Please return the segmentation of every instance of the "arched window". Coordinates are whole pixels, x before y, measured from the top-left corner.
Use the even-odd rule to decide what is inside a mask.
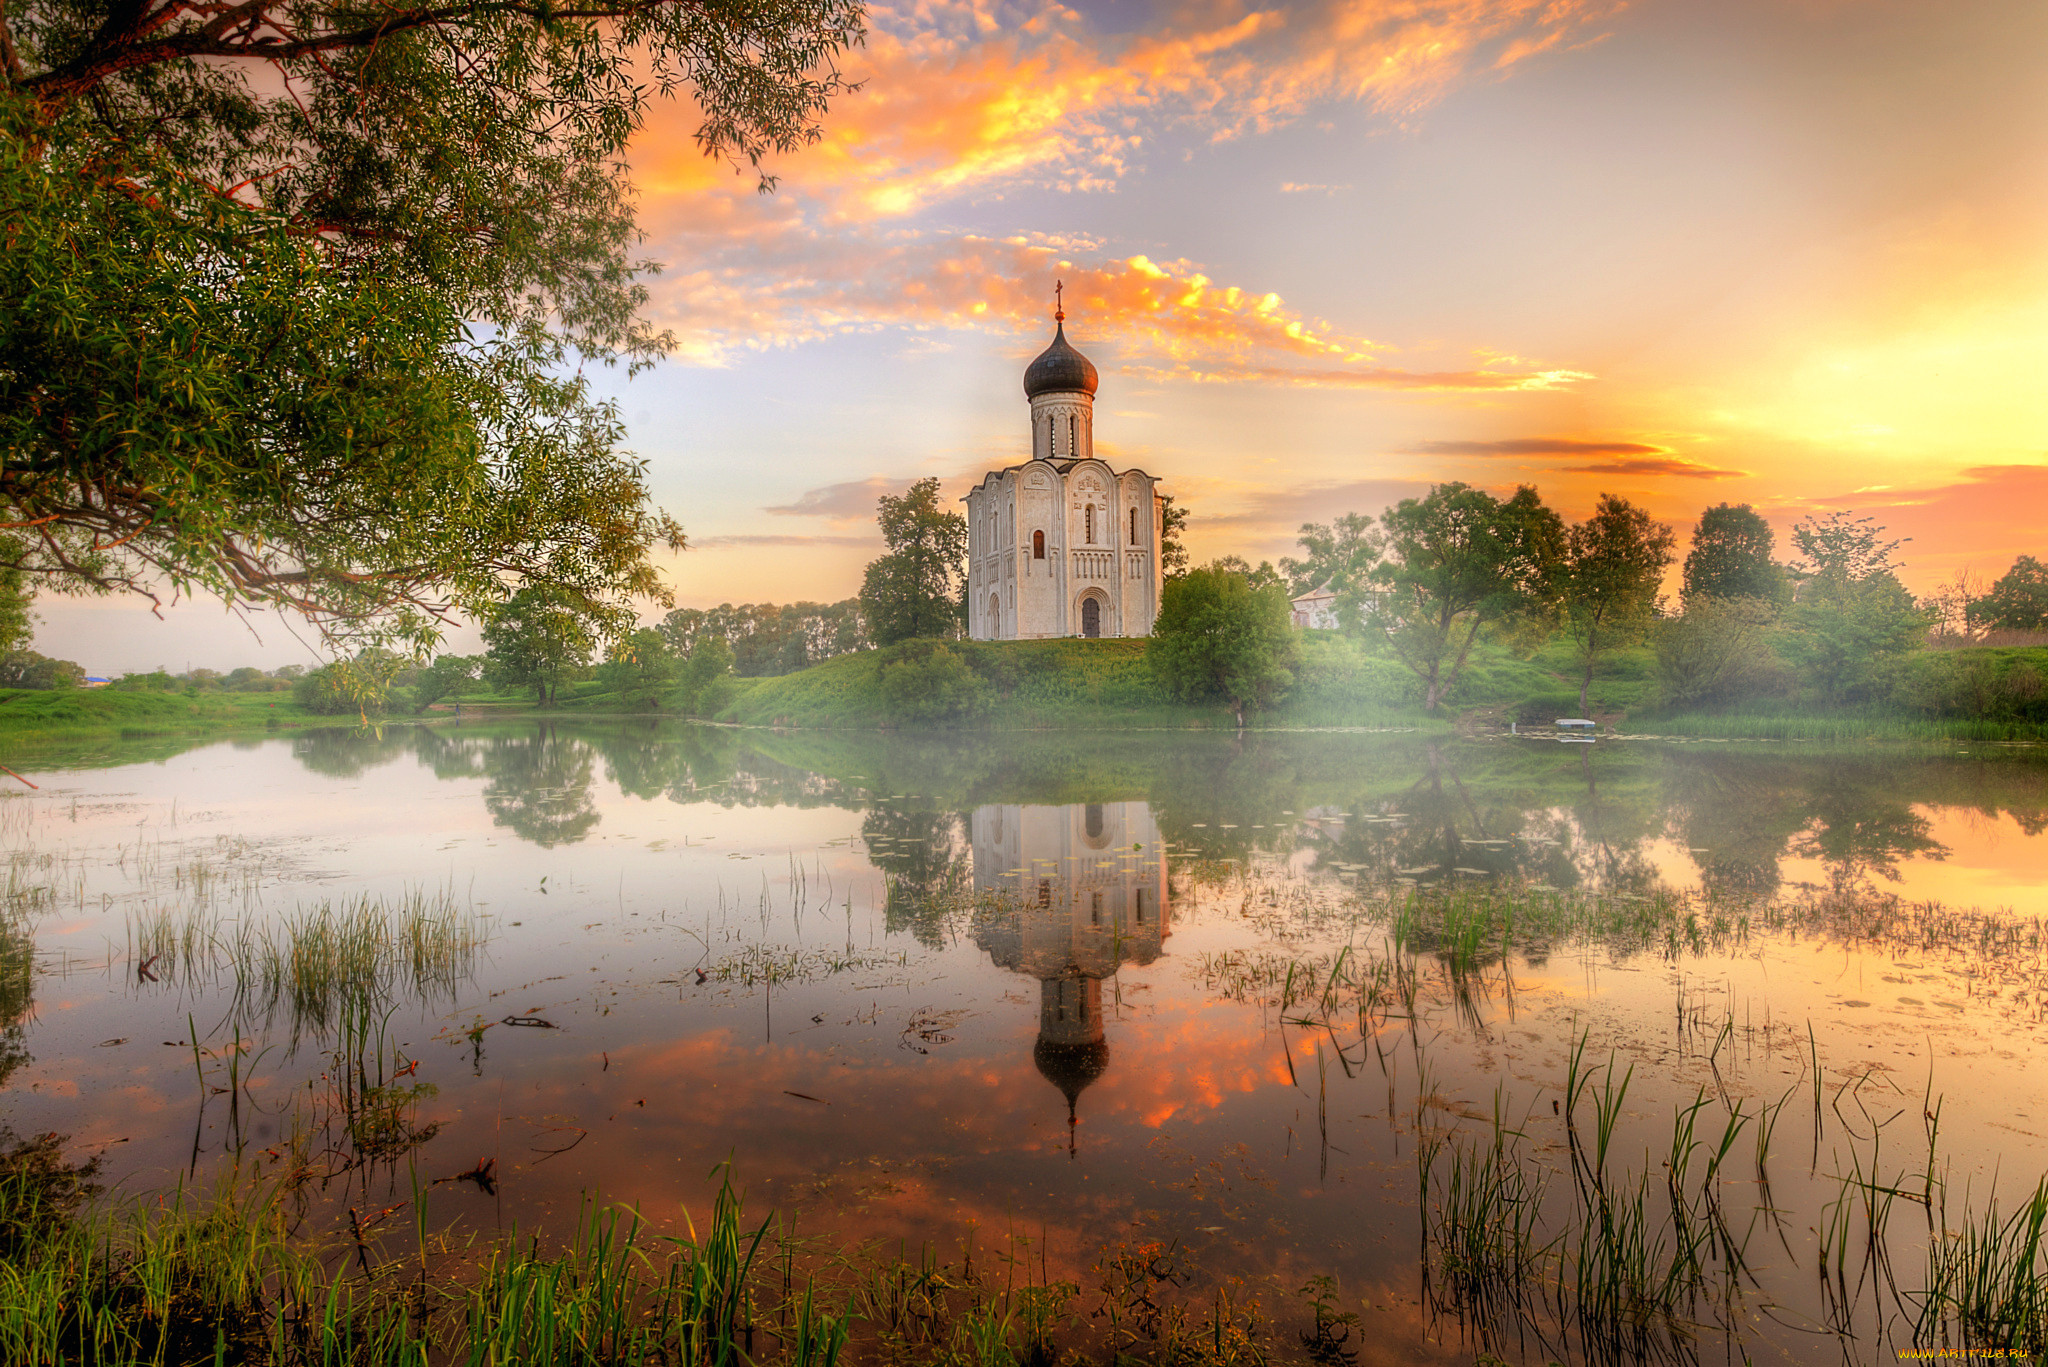
[[[1084,806],[1084,829],[1087,837],[1098,840],[1104,833],[1104,810],[1102,804],[1091,803]]]
[[[1045,559],[1045,536],[1042,530],[1033,532],[1033,558],[1039,560]]]
[[[1095,510],[1092,504],[1086,507],[1084,515],[1085,541],[1088,545],[1093,545],[1095,541]]]
[[[989,601],[988,627],[991,638],[1000,638],[1000,596],[992,595]]]
[[[1134,890],[1134,920],[1136,925],[1143,925],[1145,916],[1145,891],[1142,887]]]
[[[1129,513],[1130,530],[1129,535],[1129,542],[1134,545],[1138,543],[1137,510],[1134,506]]]
[[[1070,414],[1070,444],[1069,449],[1071,454],[1078,456],[1078,417]]]

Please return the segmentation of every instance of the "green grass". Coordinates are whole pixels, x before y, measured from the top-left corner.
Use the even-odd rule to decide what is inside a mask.
[[[404,996],[428,1003],[452,1000],[474,970],[476,958],[489,936],[483,920],[450,893],[414,891],[392,900],[368,896],[301,907],[276,919],[228,922],[220,918],[209,900],[197,900],[180,911],[155,904],[130,919],[128,958],[159,982],[188,992],[217,984],[232,990],[231,1020],[266,1026],[283,1018],[294,1040],[307,1030],[322,1034],[334,1026],[345,1004],[380,1008]]]
[[[1143,639],[1055,640],[1009,642],[945,642],[943,648],[964,660],[985,692],[986,710],[961,724],[984,730],[1087,729],[1234,729],[1234,716],[1221,702],[1182,703],[1163,693],[1146,664]],[[930,643],[843,656],[789,675],[754,680],[718,719],[752,725],[871,729],[905,724],[883,693],[883,669]],[[1296,689],[1284,704],[1255,714],[1255,726],[1443,727],[1421,716],[1399,667],[1366,657],[1347,641],[1317,636],[1306,640]]]
[[[390,1210],[359,1215],[328,1241],[291,1236],[292,1196],[284,1184],[228,1180],[215,1193],[92,1206],[94,1166],[66,1167],[56,1137],[0,1145],[0,1359],[13,1367],[188,1367],[265,1364],[269,1367],[748,1367],[752,1364],[829,1367],[848,1359],[945,1367],[1017,1367],[1071,1360],[1064,1345],[1093,1339],[1115,1360],[1187,1367],[1263,1367],[1269,1356],[1258,1299],[1226,1288],[1210,1299],[1183,1301],[1157,1275],[1174,1251],[1157,1244],[1103,1250],[1101,1305],[1084,1314],[1079,1283],[1045,1276],[1026,1240],[977,1261],[971,1240],[961,1261],[863,1246],[817,1261],[782,1219],[749,1217],[729,1171],[724,1170],[705,1226],[653,1237],[636,1211],[587,1200],[566,1245],[553,1249],[518,1229],[461,1240],[429,1227],[426,1184]]]
[[[1629,719],[1625,729],[1636,733],[1718,739],[1838,744],[1860,742],[2037,742],[2048,740],[2048,725],[1963,718],[1932,719],[1867,708],[1852,708],[1836,711],[1790,703],[1775,707],[1760,706],[1712,712],[1645,713]]]
[[[97,689],[0,690],[0,738],[12,743],[112,734],[141,737],[185,732],[358,724],[358,717],[315,716],[297,705],[289,692],[251,693],[211,692],[193,694]]]

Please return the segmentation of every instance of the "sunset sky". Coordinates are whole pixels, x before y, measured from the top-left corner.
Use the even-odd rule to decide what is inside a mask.
[[[874,498],[932,474],[953,494],[1029,450],[1020,372],[1049,337],[1053,280],[1065,279],[1070,338],[1101,368],[1097,446],[1115,465],[1141,465],[1190,510],[1193,556],[1290,554],[1299,523],[1378,508],[1442,480],[1535,485],[1569,517],[1608,490],[1640,501],[1684,531],[1706,504],[1747,500],[1783,530],[1812,509],[1855,508],[1906,536],[1907,581],[1922,592],[1966,566],[1994,577],[2048,529],[2048,16],[2040,0],[1643,0],[1323,0],[1313,3],[954,4],[941,1],[872,8],[870,41],[850,65],[866,86],[834,107],[819,145],[776,165],[777,193],[696,154],[688,105],[659,111],[634,155],[658,321],[678,336],[675,358],[638,377],[599,376],[694,547],[669,566],[683,604],[847,597],[875,552]],[[159,625],[136,603],[45,604],[39,648],[101,670],[310,661],[308,648],[259,618],[260,642],[210,604],[177,608]]]

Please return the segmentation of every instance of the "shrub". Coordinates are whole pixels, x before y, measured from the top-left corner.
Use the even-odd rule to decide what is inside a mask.
[[[1277,702],[1293,682],[1292,668],[1299,650],[1289,619],[1289,601],[1283,584],[1254,585],[1250,577],[1218,562],[1166,584],[1146,654],[1147,663],[1165,692],[1187,701],[1222,700],[1231,705],[1242,727],[1247,709]]]
[[[1785,692],[1789,682],[1785,668],[1773,652],[1767,638],[1773,615],[1769,602],[1750,598],[1723,599],[1699,598],[1690,603],[1683,615],[1660,623],[1655,636],[1656,670],[1662,702],[1672,706],[1712,705]]]
[[[2003,661],[1990,651],[1946,651],[1917,654],[1901,669],[1895,683],[1894,699],[1898,704],[1931,717],[2033,722],[2048,721],[2048,683],[2032,664],[2024,660]]]
[[[86,676],[84,668],[74,662],[46,657],[32,650],[17,649],[0,654],[0,687],[40,690],[83,686]]]
[[[1516,704],[1512,710],[1514,720],[1521,725],[1547,725],[1561,718],[1577,716],[1580,712],[1578,692],[1574,691],[1558,691],[1533,695]]]
[[[963,724],[981,719],[994,705],[994,693],[963,657],[941,643],[908,643],[901,653],[887,652],[879,664],[881,695],[892,718],[911,725]]]
[[[1931,621],[1889,572],[1853,579],[1822,576],[1805,586],[1784,621],[1791,629],[1783,635],[1781,648],[1807,684],[1824,700],[1837,703],[1882,697],[1895,673],[1895,663],[1922,640]]]

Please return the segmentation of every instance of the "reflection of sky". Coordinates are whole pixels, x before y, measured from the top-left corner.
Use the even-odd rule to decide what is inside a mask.
[[[184,1168],[193,1146],[194,1090],[185,1016],[204,1034],[221,1007],[216,994],[134,985],[124,914],[189,898],[191,858],[215,858],[223,915],[265,916],[308,899],[450,884],[492,919],[493,941],[458,1003],[402,1007],[393,1025],[437,1093],[421,1113],[444,1128],[418,1155],[423,1177],[451,1174],[496,1154],[505,1183],[494,1201],[463,1185],[434,1190],[434,1219],[525,1226],[568,1212],[589,1183],[667,1222],[681,1201],[702,1213],[708,1169],[731,1153],[756,1202],[800,1212],[801,1228],[952,1244],[972,1219],[985,1239],[1046,1230],[1053,1263],[1082,1272],[1096,1245],[1118,1237],[1180,1238],[1207,1270],[1242,1269],[1292,1286],[1332,1268],[1405,1338],[1368,1347],[1395,1362],[1436,1352],[1413,1337],[1413,1110],[1419,1042],[1444,1101],[1438,1119],[1488,1114],[1501,1084],[1544,1144],[1570,1038],[1581,1028],[1637,1065],[1629,1152],[1657,1142],[1670,1108],[1721,1073],[1742,1097],[1773,1101],[1795,1082],[1808,1019],[1831,1070],[1880,1064],[1896,1094],[1917,1105],[1931,1046],[1957,1176],[2048,1166],[2048,1096],[2032,988],[1941,943],[1847,949],[1826,939],[1762,939],[1673,963],[1572,950],[1524,963],[1462,1015],[1431,958],[1421,964],[1422,1028],[1389,1020],[1371,1051],[1354,1034],[1290,1027],[1272,1002],[1220,1002],[1201,966],[1222,954],[1326,954],[1349,933],[1331,874],[1292,846],[1337,840],[1369,802],[1312,802],[1305,775],[1260,759],[1260,788],[1232,778],[1094,804],[976,801],[948,825],[939,776],[889,776],[890,801],[870,803],[850,773],[823,781],[731,755],[692,773],[708,793],[767,792],[764,803],[624,796],[617,783],[688,796],[691,786],[629,746],[591,746],[559,727],[554,769],[507,757],[494,775],[436,750],[443,778],[409,744],[310,771],[287,742],[203,747],[148,764],[35,775],[45,788],[0,806],[9,842],[58,855],[65,897],[38,926],[44,956],[26,1066],[7,1085],[9,1124],[108,1146],[109,1176],[145,1188]],[[1900,892],[2039,912],[2043,843],[2011,816],[1913,803],[1947,859],[1902,858]],[[1630,852],[1671,884],[1692,881],[1692,855],[1655,820],[1557,799],[1516,807],[1536,786],[1450,753],[1487,841],[1516,821],[1577,857],[1587,830],[1648,832]],[[1096,972],[1110,1063],[1085,1089],[1075,1130],[1033,1051],[1045,1028],[1038,968]],[[1037,869],[1062,871],[1044,923],[1018,921],[1013,964],[996,902],[894,931],[878,863],[941,879],[948,860],[963,861],[967,892],[1036,895]],[[1214,858],[1174,864],[1168,938],[1090,958],[1091,892],[1104,889],[1110,925],[1139,887],[1160,890],[1157,847],[1203,853]],[[842,955],[848,970],[767,990],[692,973],[763,945]],[[317,1067],[313,1051],[259,1061],[254,1096],[273,1105]],[[1392,772],[1386,792],[1412,791],[1402,754],[1360,745],[1335,765]],[[489,1028],[475,1069],[463,1029],[533,1009],[563,1029]],[[566,804],[595,817],[573,841],[517,823]],[[404,1169],[323,1199],[396,1201],[411,1189]],[[502,774],[585,773],[582,792],[509,790]],[[1619,769],[1601,778],[1606,800],[1664,791]],[[216,1097],[201,1120],[200,1148],[217,1155],[226,1116]],[[1778,1177],[1782,1201],[1809,1196],[1803,1158]],[[1712,1066],[1705,1051],[1724,1012],[1740,1033]],[[1827,882],[1817,862],[1785,859],[1784,880]],[[925,845],[865,839],[863,831],[931,832]],[[1688,1003],[1705,1031],[1673,1032],[1673,1003]],[[256,1117],[253,1150],[276,1139],[278,1119]],[[796,790],[828,794],[816,807],[781,800]],[[1378,953],[1379,934],[1365,930],[1353,952]],[[1808,1143],[1788,1118],[1785,1150]]]

